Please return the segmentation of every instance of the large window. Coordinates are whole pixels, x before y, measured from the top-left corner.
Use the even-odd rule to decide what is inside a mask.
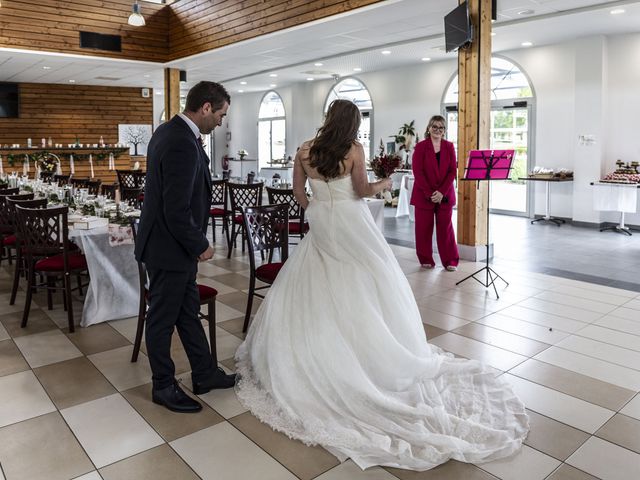
[[[332,88],[327,97],[325,104],[324,112],[326,113],[331,102],[337,99],[344,99],[349,100],[357,105],[362,115],[362,121],[358,133],[358,140],[363,146],[366,160],[369,160],[371,153],[371,144],[372,130],[371,132],[373,108],[371,97],[367,89],[363,83],[354,78],[346,78],[339,82]]]
[[[284,105],[280,96],[274,91],[270,91],[263,97],[259,111],[258,134],[258,169],[271,166],[275,163],[285,163],[286,133],[286,125]]]
[[[490,209],[516,214],[529,215],[529,183],[520,180],[531,168],[531,146],[533,103],[533,94],[531,86],[526,76],[515,64],[503,58],[493,57],[491,63],[491,102],[490,149],[512,149],[516,152],[510,179],[503,182],[490,182],[491,194]],[[458,117],[457,113],[458,95],[458,76],[456,75],[448,86],[444,100],[447,122],[448,139],[457,146]]]

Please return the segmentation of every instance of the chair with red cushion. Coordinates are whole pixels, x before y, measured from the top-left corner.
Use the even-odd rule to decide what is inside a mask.
[[[120,193],[121,200],[129,203],[133,203],[138,207],[140,206],[144,198],[144,189],[146,181],[146,172],[139,170],[116,170]]]
[[[231,232],[228,236],[228,251],[227,258],[231,258],[232,248],[235,247],[236,237],[242,232],[242,249],[243,253],[246,239],[243,217],[243,208],[258,206],[262,205],[262,197],[263,183],[255,183],[249,184],[228,182],[227,186],[230,202]]]
[[[0,192],[0,264],[6,255],[11,265],[11,258],[10,250],[15,243],[15,228],[9,217],[9,213],[6,204],[6,198],[9,196],[19,194],[19,188],[3,188]]]
[[[197,284],[200,300],[200,305],[207,305],[207,316],[199,312],[200,318],[207,320],[209,332],[211,353],[214,363],[217,367],[215,305],[216,299],[218,292],[213,288],[205,285]],[[143,263],[137,261],[139,276],[139,307],[136,334],[131,362],[136,362],[140,351],[146,316],[148,292],[146,288],[147,273]],[[137,236],[138,220],[133,219],[131,225],[135,243]]]
[[[278,274],[288,257],[288,234],[289,220],[288,213],[289,207],[286,203],[279,205],[269,205],[243,208],[243,216],[244,226],[247,233],[248,252],[250,263],[250,280],[247,306],[243,328],[243,332],[247,331],[250,320],[254,295],[264,299],[264,295],[258,294],[257,290],[268,288],[275,280]],[[266,263],[256,266],[256,255],[259,251],[262,254],[268,252]],[[280,262],[274,262],[272,256],[277,248],[280,253]],[[256,288],[256,279],[268,285]]]
[[[55,281],[61,278],[64,288],[64,305],[67,311],[69,332],[74,332],[73,305],[71,295],[71,275],[87,272],[88,268],[84,255],[71,250],[68,235],[68,206],[44,209],[38,208],[26,208],[16,204],[16,212],[18,236],[25,260],[28,281],[24,311],[21,327],[26,327],[37,273],[45,276],[47,280],[46,289],[55,289]]]
[[[293,192],[293,189],[272,187],[266,187],[269,201],[269,204],[289,204],[289,236],[295,235],[302,239],[309,230],[309,225],[304,218],[305,211],[298,202]]]
[[[227,184],[228,180],[224,179],[212,181],[212,192],[210,213],[213,235],[213,240],[215,243],[216,237],[216,219],[220,219],[222,223],[222,230],[227,236],[227,243],[229,238],[228,219],[229,214],[228,205]]]

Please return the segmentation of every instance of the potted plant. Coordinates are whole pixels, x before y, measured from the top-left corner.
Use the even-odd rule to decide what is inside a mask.
[[[412,148],[413,142],[416,136],[415,124],[415,120],[413,120],[409,123],[403,124],[399,129],[398,134],[389,136],[395,139],[395,143],[399,145],[398,151],[402,156],[404,167],[409,168],[408,159],[408,155]]]

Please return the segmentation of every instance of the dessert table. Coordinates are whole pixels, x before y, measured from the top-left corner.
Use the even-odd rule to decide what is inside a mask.
[[[625,225],[625,213],[633,213],[637,212],[638,189],[640,188],[640,184],[634,183],[591,182],[594,187],[593,205],[595,210],[602,211],[616,211],[620,212],[620,220],[618,225],[601,228],[600,231],[613,231],[631,236],[631,230],[636,230]]]

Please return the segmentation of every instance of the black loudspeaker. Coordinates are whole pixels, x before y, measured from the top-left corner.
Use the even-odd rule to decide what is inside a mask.
[[[101,34],[93,32],[79,31],[80,47],[82,48],[95,49],[107,51],[113,51],[118,52],[122,51],[121,44],[121,37],[118,35]]]
[[[186,82],[187,80],[187,72],[184,70],[180,70],[179,75],[179,81],[182,82]]]
[[[493,21],[497,21],[497,0],[492,0],[491,7],[491,18]]]

